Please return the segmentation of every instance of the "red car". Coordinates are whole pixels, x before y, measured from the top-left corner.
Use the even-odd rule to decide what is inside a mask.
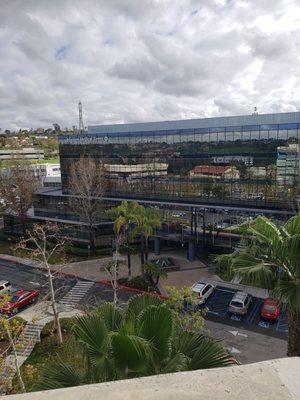
[[[261,310],[261,318],[270,321],[275,321],[279,318],[280,314],[280,308],[276,300],[269,298],[268,298],[264,300],[263,306]]]
[[[39,295],[39,292],[35,290],[17,290],[16,293],[15,291],[9,301],[2,306],[1,311],[2,313],[9,314],[14,314],[18,312],[19,310],[27,305],[36,301]]]

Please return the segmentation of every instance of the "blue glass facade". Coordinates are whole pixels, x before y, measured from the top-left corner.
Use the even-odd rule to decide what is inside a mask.
[[[299,159],[300,113],[259,115],[135,124],[90,126],[87,134],[79,135],[66,135],[59,137],[63,192],[67,194],[69,165],[83,156],[89,156],[104,164],[109,182],[108,197],[120,198],[150,199],[160,201],[183,201],[192,204],[201,204],[255,207],[274,209],[293,209],[297,206],[299,191]],[[291,151],[296,154],[292,164],[289,156],[285,164],[281,162],[279,154]],[[285,174],[291,178],[285,180]]]

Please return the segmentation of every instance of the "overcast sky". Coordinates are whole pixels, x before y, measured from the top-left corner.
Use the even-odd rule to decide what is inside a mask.
[[[133,122],[244,114],[251,114],[255,105],[260,113],[295,111],[300,109],[300,0],[79,0],[0,0],[0,128],[5,129],[47,127],[56,122],[64,127],[78,124],[78,100],[83,104],[85,125],[120,122]]]

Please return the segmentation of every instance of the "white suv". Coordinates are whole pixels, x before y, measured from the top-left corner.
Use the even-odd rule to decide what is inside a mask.
[[[201,305],[205,303],[210,296],[214,291],[214,286],[210,284],[206,283],[203,283],[199,281],[194,284],[191,289],[192,289],[193,292],[197,294],[197,297],[198,305]]]
[[[234,294],[234,295],[229,305],[229,312],[233,314],[244,315],[246,315],[250,306],[252,300],[252,296],[245,292],[239,291]]]
[[[11,283],[8,281],[0,281],[0,295],[2,295],[10,291],[12,287]]]

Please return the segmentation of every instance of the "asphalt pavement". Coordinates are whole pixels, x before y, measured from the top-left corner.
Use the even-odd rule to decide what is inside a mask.
[[[13,289],[38,290],[40,294],[39,301],[45,300],[49,295],[49,288],[48,279],[46,271],[37,268],[11,262],[4,260],[0,260],[0,280],[7,280],[11,282]],[[113,301],[113,293],[112,289],[102,284],[96,282],[81,303],[79,307],[81,310],[91,306],[95,306],[105,301]],[[61,276],[59,273],[54,274],[53,282],[57,301],[63,298],[72,288],[79,281],[84,281],[86,280],[78,277]],[[118,296],[121,302],[127,302],[129,298],[133,296],[132,293],[122,290],[118,290]]]
[[[285,340],[287,339],[288,329],[286,317],[286,312],[285,308],[281,308],[281,314],[277,322],[264,321],[260,316],[260,312],[263,304],[263,299],[255,297],[252,298],[252,301],[247,313],[245,316],[233,315],[229,312],[229,304],[236,291],[223,288],[216,288],[214,292],[210,297],[204,306],[209,310],[205,315],[205,319],[231,326],[236,329],[244,329],[248,331],[251,331]]]
[[[280,358],[286,357],[287,349],[287,341],[272,336],[234,327],[209,320],[205,320],[205,328],[209,334],[210,334],[215,338],[220,340],[223,344],[240,363],[245,364]]]
[[[286,329],[284,318],[280,318],[278,322],[272,329],[256,326],[259,321],[258,312],[260,299],[254,299],[252,306],[247,317],[238,321],[231,319],[227,311],[228,303],[233,295],[233,293],[219,294],[218,289],[208,302],[207,305],[210,309],[206,316],[205,327],[212,335],[223,342],[224,344],[239,361],[243,363],[248,363],[283,357],[286,355],[286,332],[280,332]],[[48,288],[48,280],[45,271],[36,268],[0,260],[0,280],[8,280],[12,282],[13,287],[31,290],[35,289],[40,291],[40,301],[44,300],[49,291]],[[79,307],[83,310],[92,306],[96,306],[104,301],[113,301],[113,293],[112,289],[102,284],[96,282],[81,303]],[[56,275],[54,281],[58,300],[62,298],[77,282],[85,279],[68,277],[63,277]],[[121,303],[127,302],[134,294],[123,290],[118,290],[118,296]],[[279,333],[275,328],[279,328]]]

